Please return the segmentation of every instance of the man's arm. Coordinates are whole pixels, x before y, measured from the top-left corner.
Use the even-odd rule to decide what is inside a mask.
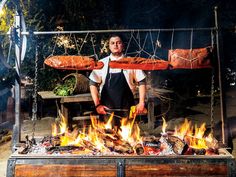
[[[90,89],[91,95],[95,105],[95,107],[99,105],[100,103],[99,92],[97,86],[93,85],[90,85]]]
[[[144,113],[145,107],[145,101],[146,89],[146,85],[144,84],[140,85],[139,86],[139,102],[136,106],[136,112],[139,113]]]
[[[96,85],[92,84],[90,84],[90,89],[91,95],[95,105],[96,110],[98,114],[106,114],[105,108],[107,108],[106,106],[102,105],[101,106],[100,99],[98,88]]]

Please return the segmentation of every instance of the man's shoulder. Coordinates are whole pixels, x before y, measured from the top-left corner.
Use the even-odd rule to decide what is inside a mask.
[[[99,62],[105,62],[109,61],[109,56],[108,56],[106,57],[105,57],[99,60]]]

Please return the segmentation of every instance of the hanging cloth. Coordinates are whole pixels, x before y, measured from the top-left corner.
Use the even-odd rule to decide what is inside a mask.
[[[195,69],[208,68],[212,68],[211,64],[212,52],[213,51],[211,46],[206,47],[204,48],[200,48],[192,49],[192,43],[193,33],[193,29],[191,32],[190,49],[173,49],[173,37],[174,32],[173,30],[171,44],[171,48],[168,53],[168,60],[170,64],[171,66],[172,64],[173,69]]]

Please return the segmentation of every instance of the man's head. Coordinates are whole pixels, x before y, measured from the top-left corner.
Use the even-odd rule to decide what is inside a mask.
[[[120,36],[116,35],[111,35],[109,39],[109,48],[111,52],[114,56],[120,56],[124,53],[123,52],[124,47],[123,42]]]

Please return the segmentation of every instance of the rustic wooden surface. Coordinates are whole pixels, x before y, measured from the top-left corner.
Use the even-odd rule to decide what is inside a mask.
[[[60,165],[56,164],[50,165],[34,165],[25,164],[21,165],[16,165],[15,170],[15,177],[66,177],[116,177],[116,164],[112,165],[108,164],[104,165],[76,165]]]
[[[16,165],[15,170],[15,177],[45,177],[45,176],[49,177],[53,176],[54,177],[63,177],[65,176],[70,177],[74,176],[83,177],[112,177],[117,175],[116,167],[115,163],[114,165],[109,164],[105,165],[94,165],[89,164],[77,165],[65,165],[60,164],[40,165],[22,164],[20,165]],[[125,176],[130,177],[137,176],[135,177],[154,176],[204,176],[202,177],[209,176],[215,177],[218,176],[227,176],[227,172],[228,174],[226,163],[225,165],[217,164],[148,164],[130,165],[131,164],[125,166]]]
[[[212,164],[154,164],[144,165],[138,164],[140,165],[126,165],[125,170],[126,168],[126,177],[131,177],[135,176],[139,177],[150,176],[171,176],[169,177],[176,176],[205,176],[203,177],[210,176],[227,176],[227,167],[226,165]]]

